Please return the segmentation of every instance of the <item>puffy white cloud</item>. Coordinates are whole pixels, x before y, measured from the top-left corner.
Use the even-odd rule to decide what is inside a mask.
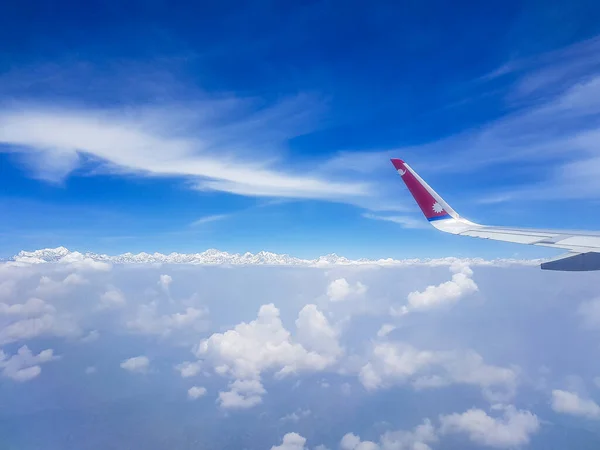
[[[16,321],[0,329],[0,345],[17,341],[31,339],[40,336],[49,335],[47,336],[70,337],[80,336],[81,331],[77,324],[67,317],[61,317],[50,314],[45,314],[39,317],[30,318]]]
[[[436,351],[420,350],[407,343],[399,342],[379,342],[374,344],[368,363],[361,368],[359,377],[363,385],[369,390],[387,387],[394,384],[400,384],[411,382],[415,388],[430,388],[444,386],[455,383],[469,384],[487,388],[499,387],[512,391],[518,374],[513,369],[494,366],[485,364],[482,357],[473,351]]]
[[[194,387],[189,388],[188,391],[188,398],[195,400],[206,395],[207,391],[205,387],[192,386]]]
[[[153,302],[148,305],[141,305],[138,307],[137,316],[133,319],[126,322],[126,326],[132,331],[142,334],[168,335],[175,330],[179,330],[187,328],[197,331],[202,331],[206,326],[206,321],[207,311],[204,309],[200,309],[192,307],[187,307],[183,313],[174,313],[170,315],[159,315],[157,311],[157,303]]]
[[[180,372],[181,377],[185,378],[192,377],[196,375],[201,372],[202,365],[200,361],[192,362],[186,361],[182,363],[175,366],[175,369]]]
[[[298,410],[284,416],[280,418],[280,421],[285,422],[294,422],[294,423],[298,422],[302,419],[310,416],[311,414],[311,410],[309,409],[298,409]]]
[[[596,419],[600,418],[600,407],[597,403],[590,399],[581,398],[577,393],[560,390],[552,390],[552,409],[556,412],[578,416]]]
[[[66,265],[70,268],[83,271],[95,271],[106,272],[112,270],[112,266],[109,262],[97,260],[76,251],[65,253],[65,255],[57,262]]]
[[[430,450],[430,444],[436,442],[438,439],[435,428],[428,419],[426,419],[412,431],[406,431],[402,430],[387,432],[382,435],[380,439],[380,443],[382,450]]]
[[[396,326],[392,324],[383,324],[380,328],[377,333],[377,336],[381,338],[386,336],[394,330],[396,329]]]
[[[38,298],[31,298],[22,304],[18,303],[12,304],[0,303],[0,316],[12,316],[33,317],[45,314],[46,313],[52,314],[56,311],[54,307],[50,305]]]
[[[440,416],[441,428],[440,433],[465,433],[475,444],[499,448],[512,448],[528,444],[532,435],[540,429],[540,422],[536,415],[528,411],[518,410],[513,406],[508,406],[504,408],[503,416],[495,418],[490,416],[484,411],[480,409],[471,409],[461,414],[457,413]]]
[[[48,362],[57,359],[52,349],[45,349],[35,356],[27,346],[23,346],[18,349],[18,353],[8,358],[4,352],[0,351],[0,367],[3,376],[19,382],[28,381],[40,375],[41,371],[40,364]]]
[[[308,450],[305,446],[306,442],[306,438],[303,437],[297,433],[293,432],[292,433],[288,433],[284,435],[281,445],[271,447],[271,450]]]
[[[219,402],[221,407],[225,409],[246,409],[254,407],[262,402],[262,397],[266,392],[262,384],[259,380],[236,380],[229,384],[230,391],[219,392]]]
[[[15,279],[9,279],[0,282],[0,299],[3,299],[8,298],[13,296],[16,289],[17,283]]]
[[[63,284],[68,285],[84,285],[89,283],[89,281],[81,275],[77,273],[71,273],[63,280]]]
[[[432,309],[447,304],[455,303],[463,297],[478,291],[478,286],[472,279],[473,271],[466,265],[459,262],[451,265],[450,271],[454,273],[451,280],[437,285],[430,285],[423,291],[414,291],[409,293],[407,297],[408,304],[403,306],[399,309],[395,308],[390,309],[393,315],[402,315],[415,310],[425,310]]]
[[[361,441],[360,437],[352,433],[348,433],[343,436],[340,442],[340,448],[343,450],[379,450],[379,445],[371,441]]]
[[[333,361],[342,353],[339,343],[339,336],[336,330],[332,327],[327,319],[322,312],[318,310],[317,306],[313,304],[308,304],[302,308],[295,323],[297,328],[297,332],[296,337],[299,343],[309,350],[315,351],[322,355],[327,356]]]
[[[170,275],[166,274],[161,274],[159,280],[158,284],[164,291],[168,292],[170,286],[172,282],[172,278]]]
[[[275,370],[278,376],[282,376],[300,371],[320,371],[331,365],[335,360],[330,353],[322,354],[316,351],[310,351],[292,339],[291,333],[283,327],[278,309],[271,303],[260,307],[257,319],[248,323],[242,322],[224,333],[216,333],[201,342],[198,348],[197,355],[211,361],[220,374],[229,374],[238,379],[258,378],[263,370]],[[320,345],[326,347],[328,351],[335,350],[331,342],[331,333],[326,320],[313,306],[303,309],[298,322],[304,338],[317,345],[314,339],[318,336],[325,336],[326,342]]]
[[[422,424],[419,425],[412,431],[399,430],[395,431],[389,431],[381,435],[378,443],[371,441],[362,441],[360,437],[352,433],[348,433],[344,435],[340,442],[340,448],[343,450],[431,450],[429,444],[438,441],[435,429],[429,420],[425,420]]]
[[[100,301],[98,305],[98,309],[110,309],[121,308],[125,306],[126,302],[125,296],[123,294],[119,289],[113,287],[105,292],[100,296]]]
[[[94,342],[98,340],[100,336],[100,334],[98,330],[91,330],[87,335],[80,339],[80,342],[85,343],[89,343]]]
[[[332,302],[336,302],[346,300],[349,296],[354,295],[363,295],[367,290],[367,286],[358,281],[353,285],[349,284],[345,278],[341,278],[333,281],[328,285],[327,291],[327,295]]]
[[[149,366],[150,362],[148,357],[144,356],[137,356],[124,360],[120,365],[120,367],[127,371],[139,373],[147,373]]]

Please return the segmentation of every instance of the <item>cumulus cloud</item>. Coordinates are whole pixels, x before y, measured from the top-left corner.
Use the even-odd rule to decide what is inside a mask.
[[[206,395],[207,391],[205,387],[192,386],[194,387],[189,388],[188,391],[188,397],[193,400],[195,400]]]
[[[113,309],[125,307],[126,301],[125,297],[119,289],[115,288],[111,288],[105,292],[100,296],[100,301],[98,307],[100,309]]]
[[[302,419],[310,416],[311,414],[311,410],[309,409],[299,409],[295,411],[284,416],[280,418],[280,421],[285,422],[292,422],[296,423],[300,421]]]
[[[539,406],[539,368],[544,366],[545,386],[558,386],[571,373],[589,381],[599,374],[593,360],[580,351],[591,335],[564,318],[572,318],[574,301],[594,298],[594,284],[569,277],[550,277],[536,268],[478,263],[477,283],[483,302],[473,305],[459,303],[444,314],[410,314],[394,325],[387,313],[399,292],[424,291],[427,285],[437,285],[455,259],[379,267],[372,264],[367,271],[352,265],[329,268],[253,266],[227,268],[181,264],[139,264],[144,255],[131,255],[135,265],[115,263],[110,270],[81,272],[88,283],[63,285],[72,270],[64,264],[51,262],[7,267],[0,264],[0,281],[13,280],[12,295],[0,301],[0,336],[7,359],[25,343],[36,353],[51,347],[63,357],[50,368],[40,362],[22,366],[12,377],[26,379],[42,372],[32,386],[45,392],[22,396],[34,409],[64,402],[63,375],[81,396],[68,400],[85,414],[87,405],[95,405],[93,386],[102,382],[104,400],[124,399],[123,384],[103,383],[123,363],[123,370],[154,375],[143,383],[136,382],[141,375],[126,374],[137,399],[146,394],[149,407],[157,405],[151,394],[158,384],[174,394],[172,405],[179,415],[195,409],[201,415],[242,415],[251,427],[269,418],[281,433],[262,445],[279,445],[286,426],[312,426],[319,437],[323,417],[334,415],[343,429],[329,441],[308,442],[310,449],[322,442],[335,449],[345,431],[354,431],[363,447],[419,450],[438,446],[438,441],[414,438],[415,424],[424,417],[434,418],[496,402]],[[334,304],[325,298],[323,281],[333,272],[354,286],[356,274],[369,289],[361,296],[364,302],[342,301]],[[13,414],[6,408],[25,408],[10,390],[14,379],[0,371],[2,395],[1,414]],[[100,295],[115,289],[127,296],[123,306],[102,314],[96,309]],[[392,425],[382,423],[393,419],[377,406],[381,397],[406,406],[407,414],[396,417]],[[160,275],[167,273],[175,279],[179,296],[168,300],[158,292]],[[36,290],[42,276],[62,285],[60,295],[37,295]],[[191,386],[214,392],[215,401],[198,400],[185,408]],[[484,409],[489,418],[500,424],[511,423],[503,409]],[[469,439],[470,433],[447,426],[445,440]],[[368,315],[351,314],[357,303],[366,303],[374,310]],[[357,410],[368,419],[359,429],[349,418]],[[140,365],[124,358],[146,354]],[[585,392],[581,387],[568,384],[570,392]],[[428,400],[436,388],[439,405]],[[568,303],[561,295],[566,290],[574,294]],[[251,445],[241,436],[239,447]],[[544,309],[544,322],[539,320],[540,307]],[[247,286],[242,295],[234,286]],[[560,337],[555,334],[557,324],[561,325]],[[194,295],[202,285],[203,296]],[[152,347],[151,354],[138,349]],[[442,441],[438,426],[434,434]],[[530,406],[531,414],[542,414]]]
[[[400,430],[387,432],[382,435],[377,443],[372,441],[363,441],[358,435],[351,433],[344,435],[340,442],[340,448],[343,450],[431,450],[430,444],[436,442],[438,438],[434,427],[429,420],[426,420],[411,431]]]
[[[170,275],[166,274],[161,274],[159,280],[158,284],[164,291],[168,293],[169,292],[169,288],[172,282],[172,278]]]
[[[477,291],[478,287],[472,278],[473,272],[468,266],[461,263],[455,263],[449,268],[453,275],[451,280],[437,285],[430,285],[423,291],[414,291],[409,293],[407,297],[408,304],[403,306],[399,309],[392,308],[392,315],[402,315],[412,311],[433,309],[445,305],[454,303],[464,297]]]
[[[98,340],[100,336],[100,334],[98,330],[91,330],[89,333],[80,340],[83,343],[89,343],[94,342]]]
[[[396,326],[392,324],[383,324],[380,328],[377,333],[377,336],[381,338],[386,336],[394,330],[396,329]]]
[[[481,409],[471,409],[461,414],[456,413],[439,417],[441,424],[440,433],[462,433],[467,434],[470,440],[476,444],[499,448],[512,448],[528,444],[532,435],[538,432],[540,426],[540,422],[536,415],[528,411],[518,410],[513,406],[506,406],[501,417],[493,418]]]
[[[142,334],[157,335],[167,336],[174,331],[188,328],[197,331],[201,331],[205,328],[207,312],[205,309],[200,309],[193,307],[187,307],[184,312],[179,312],[168,315],[159,315],[157,311],[158,304],[155,301],[147,305],[139,305],[136,317],[126,322],[126,326],[132,331]]]
[[[358,281],[352,286],[345,278],[341,278],[333,281],[328,285],[327,291],[327,295],[331,302],[337,302],[345,300],[349,297],[353,295],[363,295],[367,290],[367,286]]]
[[[308,350],[300,344],[294,341],[290,332],[283,327],[279,311],[272,303],[260,307],[257,319],[248,323],[242,322],[224,333],[215,333],[200,343],[197,354],[212,361],[220,374],[230,374],[238,379],[258,378],[263,370],[274,370],[280,376],[301,371],[320,371],[335,362],[335,355]],[[324,347],[329,351],[334,350],[333,337],[327,321],[312,304],[302,310],[298,320],[299,333],[314,346]],[[320,336],[325,337],[326,343],[320,344],[314,341]]]
[[[600,418],[600,407],[597,403],[590,399],[581,398],[577,393],[560,390],[552,390],[552,408],[555,412],[578,416],[595,419]]]
[[[148,371],[150,362],[148,357],[144,356],[137,356],[124,360],[120,365],[120,367],[128,371],[138,373],[147,373]]]
[[[306,438],[305,438],[297,433],[293,432],[292,433],[288,433],[284,435],[281,445],[273,446],[272,445],[271,450],[308,450],[305,446],[306,442]]]
[[[363,385],[370,390],[383,388],[396,384],[412,383],[415,388],[432,388],[445,386],[455,383],[474,385],[483,388],[499,387],[512,391],[518,374],[513,369],[494,366],[485,364],[482,357],[474,351],[440,351],[420,350],[405,342],[379,342],[374,344],[368,363],[361,368],[359,377]]]
[[[262,384],[259,380],[236,380],[229,384],[230,391],[219,392],[219,402],[221,407],[225,409],[248,409],[262,403],[262,397],[266,392]]]
[[[18,349],[17,354],[8,357],[5,353],[0,350],[0,367],[3,376],[19,382],[23,382],[31,380],[41,374],[41,364],[57,359],[52,349],[45,349],[35,356],[27,346],[23,346]]]
[[[42,336],[74,337],[80,335],[81,331],[77,324],[68,318],[58,316],[51,314],[45,314],[38,317],[23,319],[11,323],[0,330],[0,345],[18,341],[31,339]]]
[[[22,304],[18,303],[12,304],[0,303],[0,316],[9,316],[32,317],[39,316],[47,313],[51,314],[55,312],[55,308],[38,298],[31,298]]]
[[[202,365],[200,361],[192,362],[186,361],[182,363],[175,366],[175,369],[180,372],[181,377],[186,378],[196,376],[201,371]]]

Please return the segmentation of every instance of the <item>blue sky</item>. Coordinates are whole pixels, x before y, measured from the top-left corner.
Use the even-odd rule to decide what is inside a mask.
[[[388,160],[391,156],[404,158],[464,216],[483,223],[553,228],[598,229],[600,195],[598,141],[600,77],[600,5],[593,1],[570,2],[380,2],[376,5],[354,2],[224,2],[176,7],[169,3],[123,4],[9,4],[0,16],[0,256],[9,256],[21,250],[63,245],[76,250],[115,253],[128,251],[193,252],[212,247],[237,252],[266,250],[306,257],[335,252],[349,257],[548,256],[548,250],[444,236],[424,227],[419,212]]]

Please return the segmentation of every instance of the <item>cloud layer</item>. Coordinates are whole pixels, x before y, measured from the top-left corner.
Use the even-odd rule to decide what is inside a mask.
[[[153,429],[166,422],[161,433],[181,440],[171,420],[181,424],[200,416],[211,428],[192,432],[197,439],[210,439],[220,449],[218,430],[233,439],[245,426],[259,431],[239,440],[235,446],[261,443],[262,448],[441,449],[458,445],[462,448],[546,448],[555,422],[569,430],[568,420],[594,424],[599,417],[595,381],[600,371],[597,361],[582,350],[598,339],[596,324],[585,313],[597,298],[593,274],[550,274],[528,265],[461,260],[351,263],[264,265],[167,264],[123,264],[110,259],[63,252],[51,262],[57,251],[38,251],[0,265],[2,352],[0,359],[0,393],[5,400],[0,412],[9,415],[41,411],[41,420],[55,420],[56,411],[76,410],[82,420],[101,407],[114,416],[117,408],[128,408],[129,414],[143,422],[157,414]],[[19,445],[28,434],[16,433],[11,439]],[[60,433],[51,438],[38,429],[39,434],[62,445]],[[73,418],[55,427],[73,428]],[[92,433],[91,438],[101,449],[101,436]],[[121,422],[110,421],[115,433]],[[396,314],[404,305],[410,314]]]

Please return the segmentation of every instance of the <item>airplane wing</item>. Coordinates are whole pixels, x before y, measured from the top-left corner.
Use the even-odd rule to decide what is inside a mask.
[[[580,231],[549,230],[491,226],[482,225],[470,221],[462,217],[446,202],[406,163],[398,158],[391,161],[403,180],[423,213],[432,226],[441,231],[453,234],[515,243],[542,246],[568,250],[568,253],[541,264],[541,268],[546,270],[581,271],[600,270],[600,233]]]

